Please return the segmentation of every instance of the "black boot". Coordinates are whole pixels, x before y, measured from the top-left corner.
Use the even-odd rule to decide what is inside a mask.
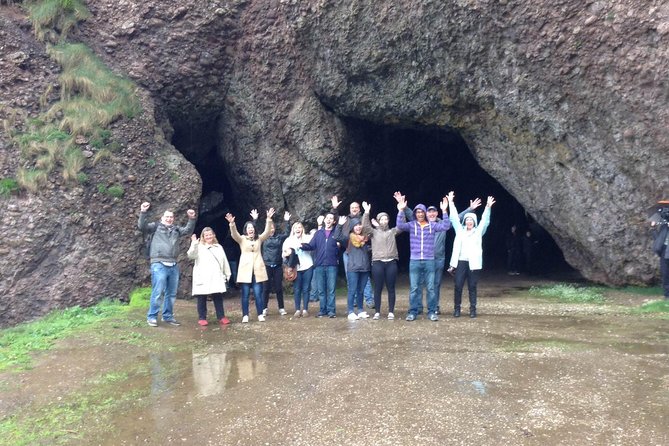
[[[461,311],[460,307],[455,307],[453,314],[453,317],[460,317],[461,313]]]
[[[476,308],[474,307],[475,308],[470,308],[470,318],[476,318],[477,316]]]

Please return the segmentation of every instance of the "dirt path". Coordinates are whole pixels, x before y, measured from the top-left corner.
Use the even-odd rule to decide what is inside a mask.
[[[238,299],[225,300],[232,326],[200,328],[196,324],[194,301],[178,301],[177,312],[184,326],[151,328],[145,325],[142,312],[97,328],[93,333],[64,342],[55,350],[40,357],[33,371],[2,374],[1,417],[19,421],[46,409],[67,405],[88,405],[88,412],[80,421],[69,426],[62,420],[62,432],[44,444],[81,444],[126,445],[147,444],[424,445],[428,444],[545,445],[605,444],[610,445],[669,445],[669,319],[629,314],[629,304],[639,305],[646,297],[614,293],[606,305],[564,304],[527,297],[525,290],[532,283],[519,278],[488,277],[482,281],[478,319],[443,317],[439,322],[394,320],[348,322],[344,316],[345,298],[338,297],[338,319],[280,317],[272,300],[267,323],[240,324]],[[398,316],[405,315],[407,290],[403,287],[398,297]],[[444,285],[441,300],[450,312],[451,288]],[[57,417],[64,412],[45,411]]]

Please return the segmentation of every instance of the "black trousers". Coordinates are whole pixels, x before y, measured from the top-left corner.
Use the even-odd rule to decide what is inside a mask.
[[[283,281],[283,270],[281,264],[272,266],[266,264],[266,269],[268,277],[268,281],[264,283],[263,290],[265,304],[265,308],[268,308],[269,296],[271,292],[275,293],[277,297],[278,308],[284,308]]]
[[[460,309],[461,306],[462,296],[465,280],[467,280],[470,306],[470,310],[476,309],[477,301],[477,285],[479,277],[479,270],[470,271],[469,262],[467,261],[459,261],[455,271],[454,300],[454,305],[455,309]]]
[[[224,312],[223,303],[223,293],[214,293],[210,295],[197,295],[197,306],[198,316],[199,320],[206,320],[207,316],[207,300],[208,296],[211,296],[213,301],[216,313],[217,320],[221,319],[225,316]]]
[[[392,262],[372,261],[371,270],[374,293],[374,297],[375,311],[380,313],[381,305],[381,296],[384,284],[386,286],[388,293],[388,311],[394,313],[396,298],[395,288],[398,271],[397,260],[390,261]]]
[[[669,259],[665,258],[660,258],[660,266],[662,281],[663,293],[665,298],[669,300]]]

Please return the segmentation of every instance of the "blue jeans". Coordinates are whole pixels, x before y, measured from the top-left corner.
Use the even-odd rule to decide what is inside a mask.
[[[434,270],[435,260],[410,260],[409,266],[410,280],[409,314],[417,315],[419,307],[422,301],[422,292],[424,287],[427,292],[427,296],[428,314],[436,312],[437,304],[434,289]]]
[[[309,294],[309,301],[312,302],[318,302],[319,300],[317,275],[315,273],[315,267],[312,267],[312,277],[310,289]]]
[[[314,268],[310,267],[309,269],[297,272],[297,277],[293,283],[293,287],[295,306],[295,312],[301,309],[308,310],[308,304],[310,297],[310,292],[311,284]]]
[[[249,313],[249,295],[252,286],[255,298],[255,303],[258,316],[263,313],[264,306],[263,295],[263,287],[262,283],[257,283],[254,275],[252,278],[252,283],[241,283],[241,300],[243,316],[247,316]]]
[[[237,286],[236,281],[238,266],[238,261],[236,260],[229,260],[229,264],[231,272],[231,277],[229,281],[229,284],[234,287],[236,287]]]
[[[438,311],[440,307],[440,289],[445,263],[445,259],[435,259],[434,262],[435,267],[434,276],[434,289],[436,300],[436,307]],[[418,312],[419,314],[423,312],[423,303],[422,296],[418,306]]]
[[[176,299],[176,295],[179,281],[179,268],[177,264],[170,267],[158,262],[151,263],[152,290],[149,309],[147,315],[147,319],[156,319],[162,306],[163,307],[162,320],[167,321],[174,319],[173,312],[173,306]]]
[[[337,273],[337,266],[316,266],[314,272],[318,287],[318,292],[320,304],[320,315],[331,315],[336,314],[335,307],[335,296]]]
[[[367,279],[365,284],[363,293],[364,297],[364,302],[370,306],[374,304],[374,297],[372,289],[371,280],[371,274]],[[348,253],[344,251],[343,255],[343,259],[345,272],[348,279],[348,271],[347,267],[348,261]],[[362,307],[359,308],[362,309]]]
[[[365,285],[369,279],[369,271],[363,272],[350,272],[346,273],[348,289],[347,312],[349,314],[354,312],[354,302],[357,297],[357,305],[360,312],[364,311],[363,306],[363,292]]]

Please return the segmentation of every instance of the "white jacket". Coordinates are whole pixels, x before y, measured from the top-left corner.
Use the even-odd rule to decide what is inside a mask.
[[[192,287],[192,295],[207,295],[215,293],[221,293],[227,291],[226,284],[227,280],[231,277],[231,270],[225,253],[221,245],[217,244],[207,245],[193,240],[187,254],[189,258],[194,260]]]
[[[490,222],[490,207],[486,207],[482,215],[480,224],[476,225],[476,218],[475,225],[470,236],[474,238],[475,248],[475,253],[469,260],[469,264],[470,270],[478,270],[482,269],[482,238],[486,231]],[[457,267],[463,240],[465,236],[466,230],[461,223],[455,206],[452,202],[449,206],[450,208],[449,219],[455,231],[456,235],[453,246],[452,254],[449,265],[455,268]]]

